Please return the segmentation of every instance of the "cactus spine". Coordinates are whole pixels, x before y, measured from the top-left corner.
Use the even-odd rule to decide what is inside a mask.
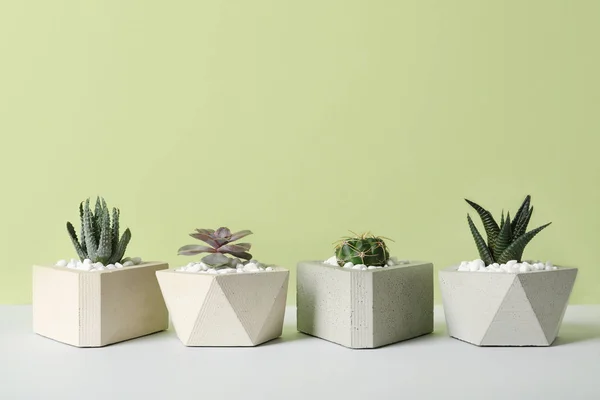
[[[355,236],[343,238],[337,245],[335,249],[339,267],[350,261],[354,265],[361,264],[368,266],[385,266],[389,258],[389,253],[385,241],[380,237],[375,236],[367,232],[360,235],[355,234]]]
[[[131,232],[127,228],[119,240],[119,221],[120,211],[116,208],[112,208],[112,221],[111,218],[111,213],[104,199],[98,196],[93,212],[91,209],[89,197],[85,202],[80,203],[79,209],[81,225],[80,237],[78,238],[74,227],[71,222],[67,222],[67,230],[77,253],[79,257],[82,261],[87,258],[94,262],[100,262],[106,265],[120,262],[125,254],[126,248],[131,238]]]

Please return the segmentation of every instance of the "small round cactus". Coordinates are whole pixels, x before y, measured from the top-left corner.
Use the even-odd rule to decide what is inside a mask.
[[[337,245],[335,249],[337,261],[339,266],[343,266],[345,263],[350,262],[356,265],[361,264],[368,266],[385,266],[389,258],[389,253],[386,244],[382,238],[373,235],[368,232],[361,235],[353,234],[356,236],[343,238]]]

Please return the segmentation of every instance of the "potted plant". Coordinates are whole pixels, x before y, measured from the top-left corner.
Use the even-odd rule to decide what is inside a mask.
[[[505,217],[503,211],[499,225],[490,212],[470,200],[465,200],[480,215],[487,237],[486,243],[468,214],[468,223],[481,259],[467,261],[440,271],[439,278],[449,336],[480,346],[550,346],[556,337],[577,275],[577,268],[558,267],[549,262],[521,261],[525,247],[538,233],[547,227],[549,223],[527,231],[533,211],[531,196],[527,196],[512,219],[509,212]]]
[[[156,274],[171,317],[172,324],[181,342],[187,346],[254,346],[279,337],[282,333],[289,277],[289,271],[281,267],[263,264],[253,258],[249,252],[251,243],[232,243],[251,234],[248,229],[234,233],[224,226],[216,230],[210,229],[197,229],[191,236],[206,243],[206,245],[187,245],[180,248],[178,254],[192,256],[204,253],[210,253],[200,260],[176,269],[157,271]]]
[[[155,271],[168,268],[165,262],[144,262],[139,258],[123,258],[132,233],[128,228],[119,236],[119,223],[120,211],[114,207],[110,212],[103,198],[98,196],[94,210],[90,209],[90,198],[79,204],[81,227],[79,239],[72,224],[67,221],[67,229],[79,259],[61,260],[54,265],[34,265],[32,278],[33,328],[34,332],[43,336],[78,347],[99,347],[168,329],[168,314],[155,275]]]
[[[299,331],[351,348],[375,348],[433,332],[433,263],[414,261],[399,261],[394,257],[390,257],[384,238],[365,233],[344,238],[337,243],[334,256],[324,261],[306,261],[298,263],[297,274],[297,327]]]

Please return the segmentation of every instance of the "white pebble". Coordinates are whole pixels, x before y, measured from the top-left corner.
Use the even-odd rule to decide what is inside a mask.
[[[85,258],[87,259],[84,259],[83,263],[86,264],[92,264],[92,263],[91,259]]]
[[[223,268],[216,271],[220,274],[226,274],[235,272],[238,270],[235,268]]]
[[[139,257],[134,257],[130,260],[132,261],[134,265],[139,265],[142,261],[143,260]]]
[[[516,260],[511,260],[507,262],[506,265],[508,266],[512,266],[518,263],[517,262]]]
[[[128,260],[130,261],[127,261],[123,263],[123,267],[127,267],[132,266],[134,265],[132,261]]]
[[[189,268],[190,267],[194,266],[196,264],[195,262],[192,262],[188,263],[185,267]]]
[[[553,267],[553,265],[550,261],[546,261],[545,266],[548,267]]]
[[[368,266],[368,268],[366,269],[373,270],[371,269],[375,269],[378,267],[374,266]]]
[[[58,261],[57,260],[56,266],[62,267],[66,267],[68,263],[66,260],[62,259]]]
[[[389,266],[394,266],[395,264],[393,263],[395,262],[390,259],[385,263]]]
[[[79,263],[71,261],[67,264],[67,268],[78,268],[79,264]]]
[[[77,269],[83,270],[86,271],[91,271],[93,268],[91,264],[86,264],[82,263]]]
[[[113,270],[115,269],[115,265],[113,264],[108,264],[106,267],[106,269]]]
[[[351,262],[346,262],[343,267],[344,268],[353,268],[354,264]]]
[[[546,271],[548,271],[552,270],[552,266],[547,265],[545,268]]]
[[[186,268],[186,271],[191,272],[199,272],[201,269],[200,265],[196,264],[194,264],[191,266]]]
[[[119,269],[123,268],[123,265],[121,263],[117,262],[116,264],[115,262],[115,266],[118,270]]]
[[[530,267],[529,264],[525,263],[519,267],[519,272],[524,273],[524,272],[528,272],[530,271]]]
[[[213,268],[209,269],[207,272],[210,274],[217,274],[217,270]]]
[[[244,269],[238,268],[236,270],[237,273],[243,273],[246,271],[242,270]]]
[[[272,267],[269,267],[265,268],[265,271],[273,271],[273,268]]]
[[[335,255],[331,257],[324,261],[324,263],[330,265],[334,266],[338,266],[337,259]]]

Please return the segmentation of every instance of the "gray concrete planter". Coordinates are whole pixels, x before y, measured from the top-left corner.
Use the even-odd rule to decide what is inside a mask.
[[[155,275],[156,271],[168,268],[168,264],[160,262],[145,262],[139,265],[119,269],[99,271],[85,271],[53,266],[33,266],[33,329],[35,333],[64,343],[79,347],[99,347],[168,329],[168,313]]]
[[[433,264],[415,261],[406,264],[364,271],[331,266],[319,261],[307,261],[298,263],[297,274],[297,327],[299,331],[314,336],[351,348],[374,348],[424,335],[433,332]]]
[[[521,273],[459,272],[456,266],[439,271],[439,280],[442,294],[445,316],[449,335],[457,339],[479,346],[550,346],[557,336],[577,274],[577,269],[560,267],[556,270]]]
[[[289,277],[289,270],[274,266],[274,271],[264,272],[256,272],[216,275],[204,273],[186,272],[171,270],[157,271],[156,275],[166,302],[174,329],[181,342],[187,346],[254,346],[279,337],[282,333]]]

